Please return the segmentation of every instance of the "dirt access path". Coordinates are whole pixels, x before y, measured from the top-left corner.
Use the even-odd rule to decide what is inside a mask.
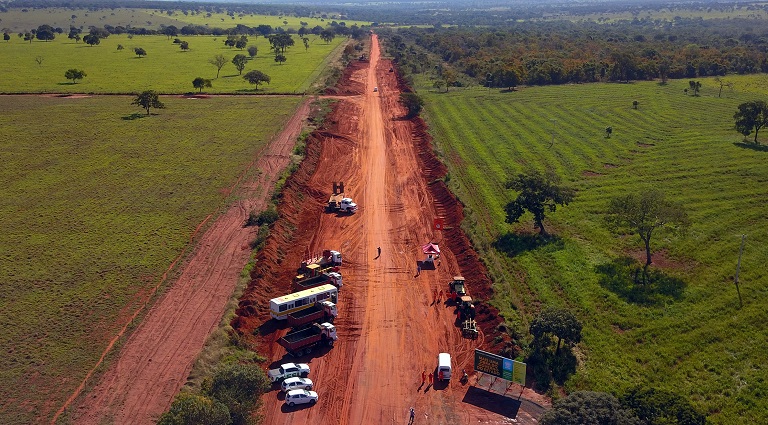
[[[270,143],[233,186],[240,194],[240,200],[233,205],[206,230],[197,245],[196,250],[183,268],[178,279],[152,308],[122,348],[116,361],[70,413],[74,422],[80,424],[152,424],[170,405],[174,397],[185,382],[196,358],[210,333],[215,330],[250,254],[249,242],[255,238],[256,228],[244,228],[243,225],[250,211],[263,209],[269,199],[268,193],[273,187],[282,170],[289,164],[291,153],[309,110],[309,99],[300,107],[277,138]],[[82,384],[56,417],[84,390]],[[261,171],[253,178],[243,177],[256,171]]]
[[[397,99],[400,93],[395,73],[389,72],[390,63],[380,59],[378,40],[373,35],[370,67],[361,67],[349,77],[362,95],[343,97],[336,106],[329,130],[315,133],[316,140],[308,146],[308,157],[289,183],[280,212],[291,224],[271,232],[279,240],[261,256],[252,284],[242,300],[234,326],[246,335],[256,334],[273,366],[290,361],[309,362],[319,401],[314,407],[290,408],[283,404],[284,396],[275,389],[263,396],[265,424],[407,424],[409,407],[415,407],[417,424],[537,423],[524,403],[515,420],[491,407],[494,403],[514,404],[512,399],[487,397],[475,387],[458,382],[462,369],[472,370],[474,348],[486,348],[491,344],[482,337],[474,341],[462,338],[456,326],[454,308],[433,297],[438,290],[445,290],[452,276],[462,274],[469,279],[486,279],[477,269],[477,258],[470,262],[470,248],[457,252],[448,247],[461,245],[448,240],[450,236],[432,229],[434,217],[450,219],[441,199],[443,191],[434,189],[429,177],[433,167],[443,167],[433,157],[428,143],[418,143],[426,133],[411,121],[397,118],[405,114]],[[290,279],[302,258],[325,249],[342,251],[344,284],[339,297],[339,316],[335,322],[339,337],[334,347],[319,350],[297,359],[289,356],[275,341],[286,332],[268,318],[268,299],[290,292]],[[323,204],[334,182],[343,181],[347,192],[361,206],[357,214],[349,216],[323,213]],[[438,352],[451,352],[456,378],[447,383],[421,384],[421,373],[435,370]],[[417,261],[423,260],[422,245],[430,241],[441,243],[442,257],[436,268],[417,271]],[[461,234],[456,221],[453,232]],[[377,258],[377,247],[381,247],[381,256]]]

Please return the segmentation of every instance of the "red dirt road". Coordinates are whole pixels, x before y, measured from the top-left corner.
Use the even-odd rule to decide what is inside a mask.
[[[452,276],[462,274],[467,278],[470,294],[482,300],[490,296],[490,282],[459,228],[460,208],[441,182],[432,182],[445,171],[431,152],[423,126],[400,118],[405,112],[397,102],[400,93],[395,74],[388,72],[391,63],[380,59],[378,41],[373,37],[370,67],[357,69],[350,78],[365,88],[362,95],[341,98],[325,132],[316,132],[308,147],[307,160],[287,184],[281,214],[290,225],[277,225],[253,275],[254,280],[242,299],[233,325],[245,335],[256,334],[273,366],[289,361],[309,362],[320,401],[313,407],[289,408],[283,404],[284,396],[274,389],[263,397],[265,424],[406,424],[409,407],[416,408],[416,424],[534,423],[541,408],[524,401],[515,419],[498,407],[515,405],[514,399],[489,397],[483,390],[458,382],[462,369],[472,370],[474,348],[490,349],[492,343],[482,335],[475,341],[463,339],[455,323],[454,308],[434,299],[435,290],[445,290]],[[334,346],[297,359],[290,357],[275,341],[287,331],[268,319],[268,299],[290,292],[290,280],[303,256],[334,248],[344,254],[344,284],[339,297],[339,317],[334,321],[340,338]],[[321,212],[334,181],[343,181],[347,192],[360,206],[358,213],[349,217]],[[455,379],[432,386],[421,385],[421,371],[434,371],[438,352],[452,353]],[[417,276],[416,263],[424,258],[420,246],[431,241],[441,243],[442,257],[435,270],[425,269]],[[485,306],[478,313],[482,329],[489,333],[500,320]],[[432,230],[433,218],[441,217],[453,228],[443,233]],[[381,257],[376,259],[377,247],[381,247]]]
[[[263,209],[269,198],[267,194],[272,188],[281,171],[289,162],[293,147],[309,109],[309,102],[305,101],[280,135],[263,151],[249,168],[250,172],[261,171],[254,177],[237,183],[241,200],[231,207],[210,226],[198,242],[196,250],[183,268],[179,278],[153,307],[120,351],[119,357],[94,387],[82,398],[71,412],[72,421],[79,424],[151,424],[169,407],[174,397],[185,382],[195,360],[208,336],[217,326],[250,254],[249,242],[255,237],[256,228],[244,228],[243,225],[250,211]]]

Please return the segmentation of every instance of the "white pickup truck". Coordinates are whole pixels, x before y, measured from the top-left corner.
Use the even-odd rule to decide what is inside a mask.
[[[296,377],[306,377],[310,372],[310,368],[308,364],[301,363],[297,364],[291,363],[282,364],[278,369],[268,370],[268,375],[270,382],[274,383],[287,378]]]

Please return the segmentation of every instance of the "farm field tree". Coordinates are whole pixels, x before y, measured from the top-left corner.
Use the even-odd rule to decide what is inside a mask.
[[[145,49],[140,47],[136,47],[135,49],[134,47],[134,52],[137,56],[137,57],[141,58],[147,55],[147,53]]]
[[[524,174],[522,173],[507,182],[506,187],[519,192],[517,198],[505,205],[506,219],[507,223],[516,223],[527,210],[534,215],[534,227],[539,229],[540,236],[548,236],[544,224],[546,212],[555,212],[558,205],[568,205],[573,199],[575,195],[575,190],[560,185],[560,178],[553,172],[542,173],[536,170],[532,170]]]
[[[100,39],[98,35],[92,34],[85,34],[87,35],[83,36],[83,41],[87,44],[92,47],[92,46],[100,44]]]
[[[67,80],[72,80],[73,84],[74,84],[78,81],[76,80],[82,79],[88,75],[82,70],[74,69],[70,69],[66,71],[64,75]]]
[[[573,313],[567,310],[552,307],[544,310],[531,322],[530,331],[535,340],[541,340],[544,338],[555,336],[557,340],[556,353],[560,350],[562,341],[566,341],[567,344],[572,345],[579,343],[582,337],[582,325]]]
[[[148,116],[150,113],[150,108],[160,109],[164,109],[165,105],[159,100],[159,96],[156,92],[151,90],[148,90],[141,93],[133,100],[132,105],[136,105],[141,107],[146,110]]]
[[[758,145],[758,134],[759,130],[768,125],[768,104],[764,101],[751,101],[743,103],[738,106],[738,110],[734,115],[736,130],[740,132],[746,139],[754,130],[754,143]]]
[[[208,88],[212,87],[212,84],[210,79],[205,79],[201,77],[198,77],[194,79],[192,83],[194,87],[198,89],[201,94],[203,88]]]
[[[217,68],[217,73],[216,77],[218,80],[220,72],[223,67],[227,62],[226,58],[223,55],[219,54],[210,59],[209,63],[213,65]]]
[[[424,104],[424,100],[418,95],[414,93],[401,93],[399,97],[399,103],[405,107],[407,111],[406,116],[408,119],[416,117],[420,113],[422,109]]]
[[[271,78],[267,75],[262,72],[257,70],[247,72],[243,77],[247,82],[255,86],[257,91],[259,85],[265,83],[270,84]]]
[[[242,71],[245,69],[248,60],[246,56],[242,54],[238,54],[233,57],[232,62],[235,66],[239,73],[239,75],[242,75]]]
[[[639,193],[632,193],[614,198],[609,202],[606,212],[606,220],[610,228],[618,234],[637,234],[644,243],[646,257],[645,270],[652,262],[651,241],[655,231],[669,230],[673,233],[681,233],[689,226],[690,222],[688,215],[681,204],[667,200],[664,194],[656,190],[647,190]]]

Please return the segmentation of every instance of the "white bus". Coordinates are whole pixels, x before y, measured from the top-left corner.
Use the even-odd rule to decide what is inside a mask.
[[[338,297],[338,288],[330,283],[320,286],[274,298],[270,300],[270,313],[272,318],[279,320],[285,320],[289,314],[311,307],[317,302],[329,299],[332,303],[337,303]]]

